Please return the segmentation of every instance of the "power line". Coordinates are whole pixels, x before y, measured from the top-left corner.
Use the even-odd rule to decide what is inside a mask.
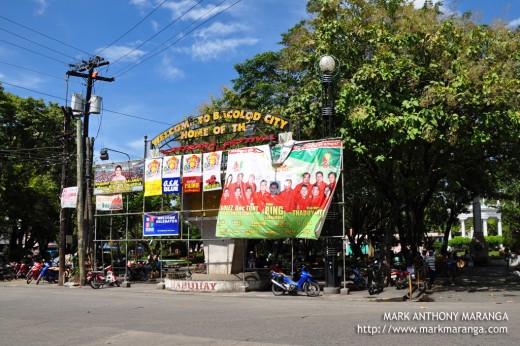
[[[176,18],[165,27],[161,30],[133,49],[125,54],[115,61],[112,63],[116,63],[120,61],[127,56],[157,36],[172,25],[183,17],[197,6],[204,0],[200,0],[191,7],[181,15],[180,16]],[[121,71],[125,69],[123,67],[123,69]]]
[[[237,4],[243,0],[237,0],[236,2],[230,5],[220,12],[202,22],[176,40],[171,43],[164,48],[150,56],[134,64],[133,66],[125,68],[117,72],[121,73],[117,76],[120,77],[133,69],[143,62],[145,62],[161,53],[180,41],[181,40],[206,23],[215,18]],[[186,27],[185,30],[191,26],[206,15],[208,13],[212,11],[227,0],[223,0],[218,6],[210,10]],[[161,45],[165,44],[168,41],[164,41]]]
[[[172,124],[168,123],[151,119],[139,116],[133,115],[128,114],[111,110],[104,108],[102,108],[102,110],[108,112],[125,116],[133,118],[151,122],[162,124],[169,126]],[[65,98],[52,95],[35,90],[13,84],[3,81],[0,80],[0,83],[8,85],[29,91],[47,96],[57,99],[67,101]]]
[[[62,80],[64,80],[64,78],[62,77],[52,75],[35,70],[27,68],[17,65],[8,62],[2,61],[0,59],[0,63],[1,63],[15,67],[21,69],[40,74],[54,78]],[[75,83],[80,84],[84,84],[76,81],[72,81]]]
[[[147,15],[140,21],[136,24],[130,29],[118,38],[104,48],[100,51],[99,50],[98,55],[99,55],[105,50],[111,46],[115,43],[120,40],[133,30],[143,22],[157,10],[168,0],[165,0],[156,7]]]
[[[0,80],[0,83],[12,86],[18,88],[23,89],[29,91],[47,96],[58,99],[62,100],[67,101],[65,98],[56,96],[38,91],[24,87],[6,82]]]
[[[0,152],[5,152],[22,151],[41,150],[54,149],[60,149],[63,147],[59,146],[55,146],[57,147],[42,147],[28,148],[10,149],[0,149]]]
[[[16,22],[1,15],[0,14],[0,18],[1,18],[12,23],[31,31],[47,38],[64,45],[71,48],[79,51],[90,56],[93,55],[80,49],[63,42],[52,37],[35,30],[26,26]]]
[[[4,31],[14,36],[15,36],[39,46],[54,52],[65,56],[74,60],[76,59],[76,58],[66,54],[58,51],[52,48],[48,47],[44,45],[29,39],[17,34],[3,28],[0,28],[0,30]]]
[[[31,52],[45,57],[67,65],[67,63],[57,59],[38,52],[32,50],[21,46],[4,40],[0,38],[0,42],[1,41],[14,46]]]

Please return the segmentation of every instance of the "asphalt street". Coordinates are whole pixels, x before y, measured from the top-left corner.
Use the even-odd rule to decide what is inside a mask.
[[[405,342],[433,345],[517,345],[520,341],[520,313],[518,282],[496,286],[486,282],[473,286],[477,281],[455,286],[437,286],[429,301],[394,301],[389,298],[402,296],[403,291],[387,288],[381,295],[371,296],[365,292],[353,292],[348,295],[321,295],[314,299],[303,295],[274,297],[271,292],[219,293],[180,293],[159,289],[153,284],[134,284],[129,288],[110,287],[94,290],[89,287],[60,287],[46,283],[28,285],[22,280],[0,283],[0,345],[268,345],[356,345],[367,344],[401,345]]]

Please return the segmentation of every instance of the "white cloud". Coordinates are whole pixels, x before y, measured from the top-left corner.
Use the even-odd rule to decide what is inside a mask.
[[[512,21],[508,23],[507,27],[511,29],[514,29],[520,25],[520,18],[516,18],[518,19],[512,20]]]
[[[159,27],[159,23],[157,21],[153,20],[151,20],[151,26],[153,31],[156,32],[157,32]]]
[[[421,8],[423,7],[426,0],[412,0],[410,1],[414,3],[414,7],[417,8]],[[441,0],[432,0],[433,5],[434,4],[438,2],[441,2]]]
[[[148,0],[130,0],[130,4],[137,6],[144,7],[148,6],[149,4]]]
[[[34,0],[39,6],[39,8],[38,8],[34,11],[36,15],[43,15],[45,12],[51,0]]]
[[[444,15],[449,16],[455,14],[457,11],[453,9],[456,4],[457,3],[449,0],[445,1],[441,0],[431,0],[434,5],[437,3],[441,3],[440,9]],[[409,2],[412,2],[415,8],[421,8],[423,7],[426,0],[409,0]]]
[[[209,4],[205,6],[198,6],[192,7],[198,2],[193,0],[182,0],[184,1],[172,2],[166,2],[163,6],[171,11],[171,16],[172,20],[176,19],[183,15],[182,20],[189,20],[206,19],[211,16],[214,16],[228,6],[216,6],[212,4]]]
[[[8,82],[11,83],[11,84],[22,87],[31,89],[38,90],[38,88],[48,80],[42,78],[37,76],[25,74],[22,74],[17,77],[13,78]]]
[[[146,54],[146,52],[138,49],[134,50],[131,46],[110,46],[103,51],[103,55],[108,61],[113,61],[121,59],[121,61],[126,62],[138,62],[141,57]]]
[[[180,69],[174,66],[171,61],[167,56],[164,56],[161,62],[160,67],[160,72],[161,76],[168,78],[166,79],[175,80],[180,79],[184,77],[184,72]]]
[[[227,53],[236,51],[237,47],[244,46],[250,46],[255,45],[258,41],[258,39],[252,38],[235,38],[231,39],[220,39],[209,41],[200,41],[193,44],[189,49],[189,50],[194,60],[207,61],[216,59],[220,56]]]
[[[225,24],[221,22],[215,22],[208,27],[197,31],[194,36],[205,39],[212,37],[221,37],[240,32],[247,30],[246,26],[238,23],[230,24]]]

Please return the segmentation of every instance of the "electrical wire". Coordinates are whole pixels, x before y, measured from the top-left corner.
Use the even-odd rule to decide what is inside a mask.
[[[102,110],[108,112],[125,116],[137,119],[156,123],[163,124],[169,126],[172,124],[168,123],[151,119],[140,116],[132,115],[107,109],[106,108],[102,108]],[[65,98],[48,94],[32,89],[16,85],[3,81],[0,80],[0,83],[8,85],[29,91],[47,96],[57,99],[67,101]]]
[[[27,41],[44,48],[54,52],[65,56],[74,60],[76,59],[76,58],[66,54],[58,51],[52,48],[48,47],[44,45],[29,39],[17,34],[3,28],[0,28],[0,30],[4,31],[12,35],[20,38]]]
[[[105,50],[123,38],[132,31],[138,26],[142,23],[157,10],[168,0],[165,0],[156,7],[140,21],[136,24],[130,29],[118,38],[116,39],[96,54],[100,55],[104,50]]]
[[[92,56],[93,54],[87,52],[81,49],[77,48],[59,40],[35,30],[26,26],[16,22],[1,15],[0,14],[0,18],[10,22],[24,28],[40,35],[47,38],[71,48],[81,52],[89,56]]]
[[[68,63],[46,55],[38,52],[21,46],[4,40],[0,38],[0,42],[1,41],[14,46],[28,51],[42,56],[56,61],[66,65],[68,65]]]
[[[185,34],[184,34],[179,38],[156,53],[134,64],[133,66],[125,68],[117,72],[120,74],[116,77],[120,77],[133,69],[142,63],[143,63],[163,52],[190,34],[197,29],[211,20],[215,18],[237,4],[243,0],[237,0],[236,2],[230,5],[220,12],[211,17],[204,21],[199,24]],[[214,10],[217,6],[204,14],[185,28],[186,29],[193,25],[195,23],[202,18],[208,13]],[[224,2],[227,0],[223,0],[219,5]],[[175,36],[179,34],[178,32]]]
[[[161,30],[149,38],[133,49],[125,54],[115,61],[112,63],[114,64],[120,61],[127,56],[138,49],[151,40],[160,34],[164,31],[191,11],[202,2],[205,0],[200,0],[178,17],[176,18],[165,27]]]
[[[17,65],[8,62],[2,61],[0,59],[0,63],[8,65],[21,69],[36,73],[50,77],[58,79],[63,80],[67,78],[67,76],[63,77],[59,77],[35,70],[27,68]],[[84,85],[84,83],[73,81],[73,83],[78,83],[76,84]]]

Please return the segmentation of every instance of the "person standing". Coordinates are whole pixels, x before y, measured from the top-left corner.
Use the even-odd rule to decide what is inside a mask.
[[[424,259],[424,261],[428,268],[429,278],[429,283],[428,288],[431,292],[435,280],[436,270],[436,264],[435,257],[433,253],[433,250],[429,250],[428,254]]]
[[[248,269],[256,269],[256,257],[254,251],[250,251],[250,254],[248,258]]]
[[[511,260],[511,253],[509,249],[510,248],[505,248],[505,254],[504,258],[506,263],[506,275],[510,274],[509,273],[509,268]]]

